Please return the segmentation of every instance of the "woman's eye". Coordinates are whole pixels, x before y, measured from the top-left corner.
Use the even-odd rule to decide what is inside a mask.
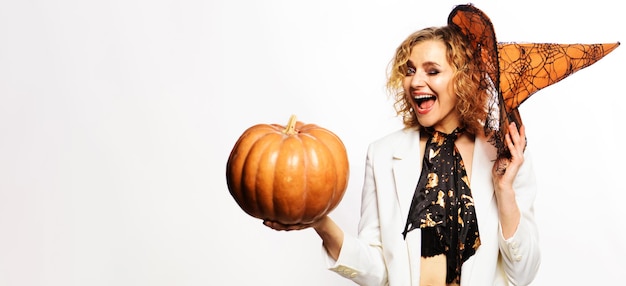
[[[439,73],[439,71],[437,70],[429,70],[428,73],[430,75],[435,75]]]
[[[416,73],[416,69],[413,67],[407,67],[406,70],[406,74],[407,76],[414,75]]]

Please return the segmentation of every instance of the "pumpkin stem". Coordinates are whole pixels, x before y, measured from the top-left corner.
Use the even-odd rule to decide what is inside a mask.
[[[297,120],[296,115],[291,115],[291,116],[283,133],[289,135],[296,134],[295,128]]]

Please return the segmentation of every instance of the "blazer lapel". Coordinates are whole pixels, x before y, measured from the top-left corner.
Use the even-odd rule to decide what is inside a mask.
[[[470,186],[475,203],[476,202],[475,206],[481,239],[485,242],[496,237],[498,218],[497,209],[494,208],[495,204],[495,199],[491,172],[496,155],[496,149],[483,137],[476,136],[472,166],[472,173],[470,182]],[[463,264],[463,268],[470,271],[464,271],[461,280],[462,285],[480,285],[482,277],[485,273],[477,273],[473,270],[475,265],[481,265],[489,262],[482,259],[491,259],[490,255],[478,255],[478,253]],[[495,241],[490,241],[487,243],[497,245],[497,240]],[[479,246],[479,252],[481,251]]]
[[[494,195],[492,173],[492,169],[496,156],[496,150],[486,139],[477,137],[475,143],[472,166],[472,176],[470,182],[470,186],[474,200],[480,203],[476,208],[477,215],[481,213],[481,209],[485,209],[484,214],[492,206],[492,202],[495,198]]]
[[[397,142],[396,148],[393,155],[393,171],[396,193],[401,213],[403,219],[407,218],[409,210],[421,170],[422,161],[420,151],[420,143],[419,131],[407,129],[407,136],[405,136],[401,142]]]
[[[397,142],[397,147],[393,154],[393,172],[395,183],[396,194],[403,218],[407,217],[411,203],[420,174],[422,165],[422,158],[419,141],[420,141],[419,131],[406,129],[407,136],[403,137],[401,141]],[[488,213],[494,197],[491,175],[491,169],[496,155],[495,150],[491,144],[484,138],[476,137],[472,166],[473,171],[470,182],[473,198],[481,204],[477,206],[477,213],[480,214],[482,208],[486,208],[482,213]]]

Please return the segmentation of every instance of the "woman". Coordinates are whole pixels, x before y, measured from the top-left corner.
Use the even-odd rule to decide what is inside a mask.
[[[396,108],[406,127],[371,144],[368,149],[358,237],[353,237],[344,233],[328,216],[310,225],[282,225],[266,220],[265,225],[278,230],[291,230],[313,227],[322,239],[329,268],[361,285],[527,285],[534,279],[540,262],[537,229],[534,219],[533,204],[536,192],[534,176],[527,152],[524,127],[517,128],[513,122],[504,141],[511,154],[510,159],[498,158],[497,151],[483,131],[481,119],[485,119],[488,94],[481,86],[482,74],[476,57],[462,35],[450,26],[423,29],[409,36],[398,48],[392,63],[387,85],[396,95]]]

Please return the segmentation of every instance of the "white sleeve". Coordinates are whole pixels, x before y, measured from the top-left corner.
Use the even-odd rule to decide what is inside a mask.
[[[337,261],[334,261],[324,250],[326,261],[329,269],[351,280],[360,285],[366,285],[370,286],[387,284],[387,273],[382,251],[380,229],[380,223],[378,215],[376,187],[374,177],[374,172],[371,160],[372,156],[372,148],[370,145],[366,162],[365,176],[362,194],[361,209],[361,217],[359,225],[359,233],[358,238],[345,233],[343,244]]]
[[[536,179],[528,149],[526,150],[524,162],[518,173],[514,186],[518,206],[520,210],[520,221],[517,229],[513,236],[505,240],[500,229],[499,247],[502,254],[503,267],[509,281],[514,285],[526,285],[530,284],[537,274],[541,260],[540,248],[539,247],[538,228],[535,219],[533,206],[537,191]]]

